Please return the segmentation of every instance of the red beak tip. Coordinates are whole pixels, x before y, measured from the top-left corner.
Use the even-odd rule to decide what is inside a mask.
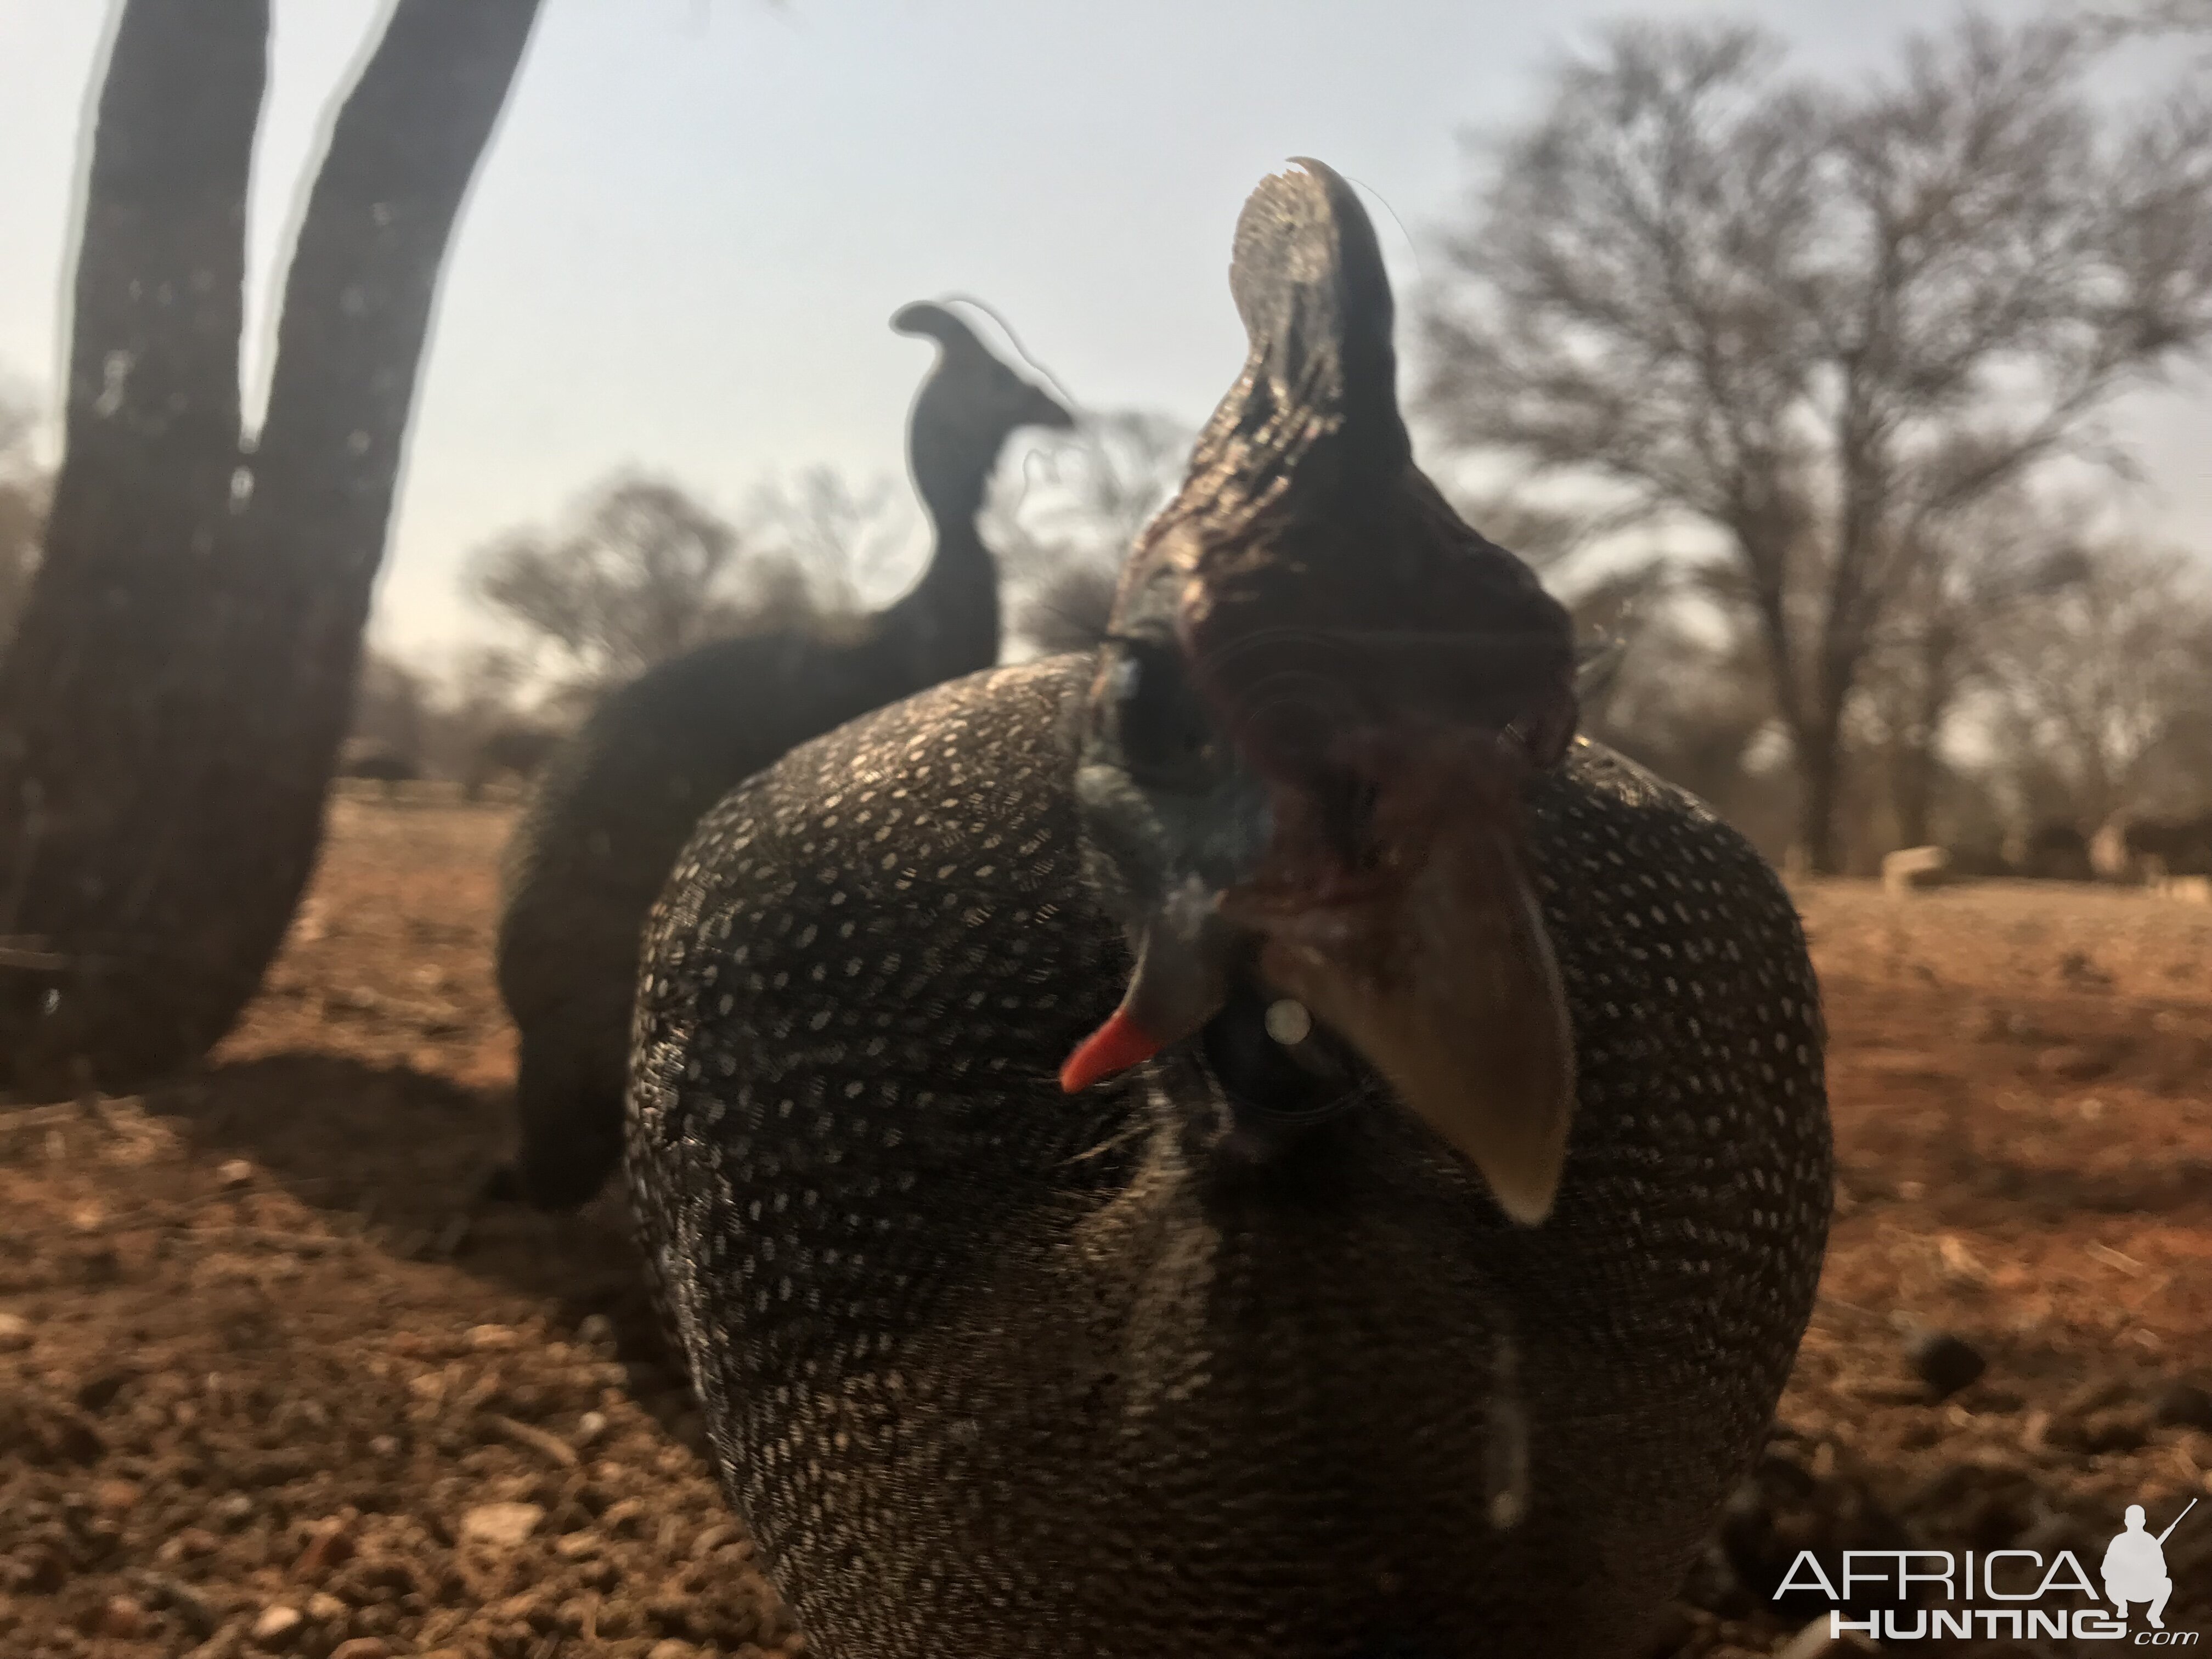
[[[1159,1050],[1159,1043],[1139,1027],[1124,1012],[1118,1011],[1064,1061],[1058,1078],[1064,1093],[1073,1094],[1149,1059]]]

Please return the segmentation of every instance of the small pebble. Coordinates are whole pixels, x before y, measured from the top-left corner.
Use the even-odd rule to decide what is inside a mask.
[[[95,1506],[104,1512],[118,1515],[127,1513],[137,1507],[141,1499],[140,1488],[130,1482],[118,1480],[108,1480],[99,1482],[93,1490]]]
[[[580,1343],[593,1346],[610,1346],[615,1342],[616,1332],[612,1321],[602,1314],[593,1314],[585,1317],[578,1325],[576,1335]]]
[[[212,1637],[219,1622],[204,1596],[194,1587],[174,1577],[156,1572],[143,1571],[136,1575],[138,1583],[146,1592],[152,1607],[167,1609],[182,1629],[198,1638]]]
[[[105,1605],[99,1618],[98,1627],[100,1633],[122,1640],[136,1640],[143,1635],[147,1623],[146,1614],[138,1603],[128,1597],[118,1596],[110,1599]]]
[[[214,1553],[220,1547],[219,1540],[211,1534],[198,1527],[186,1527],[164,1541],[156,1552],[156,1559],[164,1561],[175,1561],[197,1559]]]
[[[500,1547],[514,1547],[530,1537],[544,1517],[545,1509],[536,1504],[510,1502],[483,1504],[470,1510],[462,1518],[460,1530],[462,1538]]]
[[[390,1659],[392,1650],[386,1643],[378,1638],[365,1637],[353,1638],[340,1644],[331,1650],[329,1659]]]
[[[234,1158],[225,1162],[218,1168],[217,1177],[221,1185],[227,1188],[238,1188],[250,1184],[255,1177],[255,1167],[248,1159]]]
[[[605,1434],[608,1426],[608,1419],[597,1410],[583,1413],[579,1420],[575,1440],[578,1446],[589,1446]]]
[[[1987,1361],[1978,1350],[1954,1334],[1946,1332],[1924,1332],[1914,1338],[1907,1346],[1907,1357],[1916,1375],[1929,1387],[1938,1399],[1948,1398],[1981,1377],[1987,1369]]]
[[[274,1650],[287,1645],[305,1623],[303,1616],[296,1608],[279,1604],[268,1607],[258,1618],[252,1628],[252,1638],[261,1646]]]
[[[355,1552],[355,1540],[344,1521],[333,1519],[319,1524],[295,1567],[295,1574],[312,1579],[319,1577],[351,1558]]]
[[[15,1352],[31,1346],[33,1340],[33,1328],[29,1321],[22,1316],[10,1312],[0,1312],[0,1352]]]

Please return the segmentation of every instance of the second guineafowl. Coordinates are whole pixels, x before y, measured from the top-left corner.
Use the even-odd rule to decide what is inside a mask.
[[[620,1157],[623,1074],[641,928],[677,854],[700,816],[732,787],[801,743],[910,694],[995,662],[1001,641],[999,569],[976,526],[990,479],[1006,441],[1022,428],[1071,428],[1073,416],[1057,400],[1000,361],[951,311],[921,301],[902,308],[891,326],[938,343],[938,360],[915,400],[908,427],[909,465],[935,532],[934,549],[917,584],[884,611],[865,617],[715,641],[659,665],[609,697],[549,761],[507,849],[496,951],[499,990],[521,1035],[517,1085],[520,1153],[493,1189],[546,1208],[572,1208],[594,1195]]]

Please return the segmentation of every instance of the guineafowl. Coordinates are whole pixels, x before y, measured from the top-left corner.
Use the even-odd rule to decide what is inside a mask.
[[[550,759],[507,851],[496,953],[499,989],[520,1036],[516,1092],[520,1149],[513,1167],[495,1175],[490,1191],[554,1210],[577,1206],[595,1194],[620,1158],[623,1073],[642,926],[689,832],[723,792],[800,743],[909,694],[996,662],[1001,647],[998,570],[975,522],[1005,441],[1021,428],[1070,428],[1073,418],[1058,401],[998,360],[951,311],[922,301],[897,312],[892,327],[938,343],[938,359],[913,404],[908,433],[912,474],[935,529],[935,547],[917,584],[884,611],[853,622],[782,629],[710,643],[655,667],[610,697]]]
[[[1832,1186],[1818,994],[1794,909],[1772,871],[1698,802],[1576,737],[1569,619],[1522,562],[1465,526],[1414,465],[1395,399],[1390,297],[1369,222],[1340,178],[1310,161],[1262,182],[1239,221],[1231,277],[1251,356],[1197,444],[1185,486],[1132,550],[1100,647],[942,685],[808,744],[721,801],[686,847],[647,934],[629,1102],[629,1174],[657,1294],[702,1404],[722,1484],[822,1659],[1626,1659],[1637,1655],[1764,1434],[1810,1311]]]

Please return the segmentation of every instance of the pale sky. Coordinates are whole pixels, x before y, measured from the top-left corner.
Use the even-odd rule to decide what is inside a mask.
[[[544,519],[613,466],[631,462],[671,471],[732,514],[763,474],[828,461],[859,477],[902,472],[902,421],[930,349],[886,327],[901,303],[951,292],[977,295],[1007,319],[1030,353],[1085,404],[1160,408],[1196,423],[1234,376],[1243,343],[1224,283],[1231,232],[1243,195],[1291,154],[1316,155],[1365,188],[1402,295],[1417,277],[1421,249],[1470,180],[1457,135],[1527,114],[1549,58],[1620,15],[1753,16],[1796,41],[1800,68],[1854,74],[1884,62],[1905,29],[1937,15],[1926,0],[1128,0],[1083,7],[1057,0],[549,0],[449,257],[373,631],[383,643],[429,663],[487,626],[456,588],[466,551],[505,526]],[[106,23],[100,0],[0,0],[0,377],[51,393],[83,115]],[[276,0],[276,38],[252,196],[247,397],[258,415],[270,290],[322,113],[383,11],[378,0]],[[2149,476],[2136,509],[2150,533],[2212,550],[2212,384],[2200,374],[2176,392],[2137,401],[2118,422]],[[1996,0],[1998,15],[2026,15],[2027,0]]]

